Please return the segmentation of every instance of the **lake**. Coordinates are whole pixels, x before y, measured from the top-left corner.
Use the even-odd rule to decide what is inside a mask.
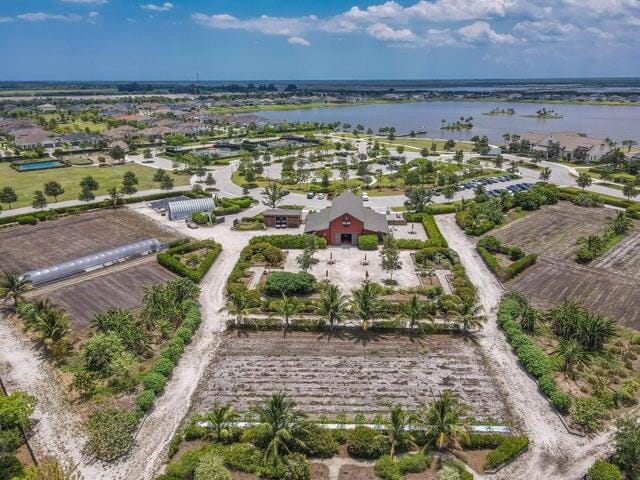
[[[573,104],[549,104],[506,102],[458,101],[435,101],[427,102],[364,105],[310,109],[302,109],[279,111],[263,111],[258,114],[269,119],[284,120],[295,122],[333,122],[338,121],[351,124],[353,129],[358,123],[377,132],[378,128],[385,126],[394,126],[398,134],[405,134],[411,131],[427,131],[427,137],[466,140],[475,135],[486,135],[492,143],[501,143],[503,134],[508,132],[522,135],[530,131],[552,132],[565,131],[577,131],[593,137],[604,138],[609,137],[616,140],[633,139],[640,141],[640,106],[608,106]],[[440,129],[442,119],[453,123],[461,117],[473,117],[474,129],[460,131]],[[522,115],[531,115],[543,107],[563,115],[563,119],[547,119],[527,118]],[[496,107],[501,109],[514,108],[516,115],[482,115]]]

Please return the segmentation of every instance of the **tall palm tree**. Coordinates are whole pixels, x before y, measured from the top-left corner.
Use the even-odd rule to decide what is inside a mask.
[[[0,276],[0,300],[5,302],[9,299],[13,300],[14,307],[17,307],[20,302],[24,299],[24,293],[29,289],[30,285],[29,280],[23,277],[17,272],[13,271],[9,272],[2,272],[2,276]]]
[[[371,321],[375,319],[381,308],[380,300],[379,299],[380,289],[378,285],[373,283],[366,283],[359,289],[352,290],[352,297],[350,301],[351,309],[353,316],[360,320],[362,328],[366,331],[369,328]]]
[[[207,412],[206,419],[211,423],[213,432],[215,436],[215,441],[226,441],[231,435],[231,428],[234,422],[238,420],[239,416],[234,410],[231,404],[221,405],[215,402],[213,408]]]
[[[557,349],[553,353],[562,358],[563,362],[563,373],[571,379],[575,380],[577,370],[589,363],[589,357],[579,342],[573,339],[561,341]]]
[[[276,301],[273,303],[276,310],[283,318],[285,323],[285,328],[288,328],[290,323],[290,317],[299,311],[301,306],[299,301],[294,297],[290,297],[283,293],[281,299]]]
[[[335,325],[341,322],[346,313],[347,307],[348,297],[341,293],[340,289],[337,286],[330,283],[326,283],[321,288],[320,298],[315,302],[314,307],[315,312],[326,320],[333,329]]]
[[[410,300],[410,301],[403,304],[400,314],[398,315],[399,319],[409,322],[409,328],[413,329],[415,326],[419,326],[423,320],[427,320],[431,321],[432,317],[429,313],[429,303],[419,301],[418,296],[414,294]]]
[[[478,304],[476,294],[468,297],[462,298],[455,296],[450,299],[443,304],[444,309],[446,310],[455,322],[459,324],[463,335],[468,335],[472,329],[478,328],[482,328],[487,319],[482,313],[482,307]]]
[[[393,457],[397,450],[403,450],[410,447],[415,447],[414,438],[412,433],[408,428],[413,417],[399,405],[393,405],[389,411],[389,418],[386,422],[384,431],[382,434],[387,440],[390,446],[390,456]]]
[[[248,312],[250,307],[249,301],[246,295],[242,293],[236,293],[232,295],[227,303],[227,309],[230,314],[236,316],[236,324],[238,325],[242,323],[242,321]]]
[[[436,448],[441,450],[451,446],[457,446],[460,440],[468,438],[469,430],[469,425],[466,416],[469,408],[457,401],[452,390],[446,389],[435,399],[431,403],[429,409],[424,412],[420,421],[425,428],[426,435],[433,437]]]
[[[619,235],[623,235],[627,233],[632,223],[624,211],[620,211],[613,217],[606,217],[607,224],[611,230],[615,233]]]
[[[282,392],[274,393],[267,401],[261,405],[254,405],[251,409],[258,417],[260,422],[265,425],[265,432],[268,442],[265,452],[265,457],[270,460],[275,464],[280,463],[282,453],[288,453],[292,447],[305,447],[301,439],[308,433],[304,423],[305,415],[295,409],[295,402],[289,398]]]

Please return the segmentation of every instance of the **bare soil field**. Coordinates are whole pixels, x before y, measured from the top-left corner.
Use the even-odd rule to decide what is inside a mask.
[[[414,410],[428,402],[443,389],[450,388],[470,407],[472,415],[478,419],[504,421],[508,419],[507,409],[494,381],[483,364],[483,360],[474,342],[457,336],[435,335],[419,338],[411,338],[404,336],[366,334],[351,332],[340,332],[330,337],[324,334],[295,332],[285,335],[281,332],[229,332],[225,336],[216,355],[205,371],[193,399],[192,408],[198,412],[207,411],[215,402],[232,403],[237,410],[246,411],[250,406],[277,391],[284,391],[296,400],[300,409],[315,418],[326,414],[329,418],[343,412],[351,419],[358,413],[370,415],[387,412],[389,404],[400,404]]]
[[[576,243],[579,237],[605,232],[606,218],[615,215],[612,209],[579,207],[567,202],[561,202],[556,205],[546,207],[491,233],[506,244],[519,246],[526,251],[538,254],[538,262],[507,283],[507,289],[520,290],[530,296],[538,307],[549,308],[567,298],[575,300],[595,311],[615,319],[625,326],[640,329],[640,297],[637,293],[640,288],[640,222],[634,222],[633,231],[619,244],[589,265],[580,265],[575,262]]]
[[[15,227],[0,231],[0,256],[3,270],[15,270],[21,272],[54,264],[111,248],[117,246],[153,237],[166,241],[176,238],[176,233],[127,208],[107,209],[73,215],[40,223],[34,226],[28,225]]]
[[[70,315],[73,333],[79,334],[84,330],[89,328],[93,315],[111,308],[136,309],[141,307],[145,287],[155,284],[164,283],[176,276],[156,263],[154,256],[143,260],[129,265],[124,264],[124,268],[110,268],[99,271],[97,275],[81,276],[63,284],[58,288],[54,285],[51,290],[45,290],[42,296],[63,307]]]

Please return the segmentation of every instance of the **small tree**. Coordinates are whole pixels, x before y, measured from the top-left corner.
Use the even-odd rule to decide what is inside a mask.
[[[216,183],[216,181],[211,172],[208,172],[205,179],[205,184],[210,187],[214,186]]]
[[[392,234],[388,234],[384,237],[382,249],[380,253],[382,260],[382,269],[390,273],[390,279],[393,280],[393,273],[401,268],[402,264],[400,257],[400,252],[395,239]]]
[[[152,178],[153,181],[156,182],[161,182],[163,178],[167,175],[166,171],[162,169],[157,169],[154,174]]]
[[[4,186],[0,192],[0,203],[7,203],[10,210],[12,207],[12,203],[17,202],[18,198],[14,188],[10,186]]]
[[[637,195],[638,195],[638,190],[635,185],[633,181],[626,181],[623,188],[623,193],[627,198],[629,200]]]
[[[275,182],[269,182],[269,184],[262,190],[261,194],[264,199],[263,203],[270,208],[275,208],[280,201],[284,196],[283,190],[279,183]]]
[[[87,203],[92,201],[95,199],[95,195],[92,190],[91,190],[87,188],[83,188],[80,193],[78,197],[79,200]]]
[[[34,192],[34,196],[32,204],[33,209],[42,209],[46,208],[47,204],[47,200],[43,192],[39,190],[38,190]]]
[[[116,145],[111,149],[110,154],[110,155],[113,159],[114,160],[119,163],[126,158],[126,153],[123,148],[118,145]]]
[[[57,202],[59,196],[64,194],[65,190],[59,182],[55,181],[51,181],[44,184],[44,191],[45,195],[49,196],[54,197],[54,201]]]
[[[160,188],[163,190],[172,190],[174,187],[174,181],[172,177],[167,174],[165,174],[160,182]]]
[[[320,261],[314,257],[317,250],[317,247],[315,235],[307,235],[305,239],[305,246],[302,253],[296,258],[296,260],[301,270],[307,271],[314,265]]]
[[[285,328],[288,328],[290,324],[290,320],[291,316],[298,312],[301,306],[299,301],[294,297],[290,297],[283,293],[281,299],[274,302],[274,306],[276,311],[281,315],[285,323]]]
[[[584,191],[584,189],[592,184],[592,177],[588,174],[585,172],[581,172],[578,177],[576,181],[577,185],[580,186],[583,191]]]
[[[549,179],[551,175],[552,171],[550,167],[545,167],[539,172],[539,177],[542,181],[546,183]]]
[[[433,192],[424,188],[417,188],[406,194],[408,199],[405,203],[406,207],[419,213],[426,211],[428,205],[431,201],[433,194]]]
[[[614,461],[623,471],[629,475],[629,478],[638,478],[640,475],[640,417],[634,416],[618,421],[616,431],[614,437],[615,446]]]
[[[84,190],[94,191],[98,190],[99,186],[99,183],[91,176],[84,176],[79,183],[79,186]]]
[[[148,160],[152,158],[152,153],[150,149],[149,148],[145,148],[143,152],[143,158]]]
[[[124,174],[122,182],[122,193],[126,195],[131,195],[137,192],[136,184],[138,186],[139,181],[135,173],[131,171],[129,171]]]

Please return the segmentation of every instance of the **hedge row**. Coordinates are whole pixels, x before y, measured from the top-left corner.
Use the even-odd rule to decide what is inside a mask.
[[[398,248],[403,249],[421,249],[435,247],[448,247],[446,240],[440,231],[433,215],[424,213],[415,213],[405,212],[404,217],[409,222],[421,222],[428,238],[426,241],[410,239],[397,239]]]
[[[159,264],[176,274],[180,276],[188,278],[194,282],[199,283],[215,261],[222,250],[222,246],[218,243],[212,240],[206,240],[191,242],[179,245],[162,252],[158,253],[156,257]],[[190,253],[207,247],[209,250],[199,265],[196,269],[191,269],[174,256]]]
[[[39,221],[44,221],[54,219],[57,215],[76,214],[91,210],[112,207],[109,201],[96,202],[73,206],[65,207],[53,208],[24,215],[19,215],[0,218],[0,225],[11,223],[28,224],[35,224]],[[149,201],[159,200],[165,198],[173,197],[177,195],[184,195],[193,198],[200,198],[204,196],[210,196],[190,191],[181,191],[177,192],[173,191],[138,197],[122,198],[120,204],[124,205]]]
[[[484,466],[485,470],[491,470],[496,468],[515,458],[527,449],[529,445],[529,439],[525,436],[515,436],[506,438],[497,448],[488,454]]]
[[[358,238],[358,248],[361,250],[365,250],[370,251],[377,250],[378,246],[378,239],[377,235],[360,235]]]
[[[622,208],[626,208],[638,202],[636,202],[605,194],[589,192],[597,198],[599,202],[613,206]],[[561,187],[557,189],[560,191],[559,198],[563,200],[569,200],[573,197],[583,193],[582,189],[575,187]]]
[[[512,263],[508,267],[504,268],[500,265],[497,258],[487,249],[478,244],[476,247],[478,252],[486,265],[499,279],[501,281],[506,281],[516,276],[530,266],[536,263],[537,259],[537,254],[528,254]]]
[[[303,234],[282,234],[278,235],[270,235],[256,236],[251,239],[249,243],[251,245],[258,243],[268,243],[282,249],[304,249],[306,245],[306,241],[307,235]],[[323,249],[327,247],[327,243],[325,237],[316,236],[316,244],[317,248]]]
[[[161,351],[159,357],[155,362],[149,372],[144,375],[142,382],[144,386],[144,390],[137,398],[136,402],[140,415],[150,410],[157,396],[161,394],[169,377],[184,351],[185,346],[190,342],[193,336],[199,327],[201,322],[201,316],[198,304],[194,303],[188,309],[185,318]]]
[[[508,340],[514,349],[519,360],[526,370],[537,379],[539,389],[561,413],[567,413],[572,405],[571,397],[558,388],[555,381],[551,375],[551,366],[545,352],[524,333],[518,320],[522,307],[518,300],[507,294],[503,298],[500,304],[497,317],[497,324],[505,333]]]

